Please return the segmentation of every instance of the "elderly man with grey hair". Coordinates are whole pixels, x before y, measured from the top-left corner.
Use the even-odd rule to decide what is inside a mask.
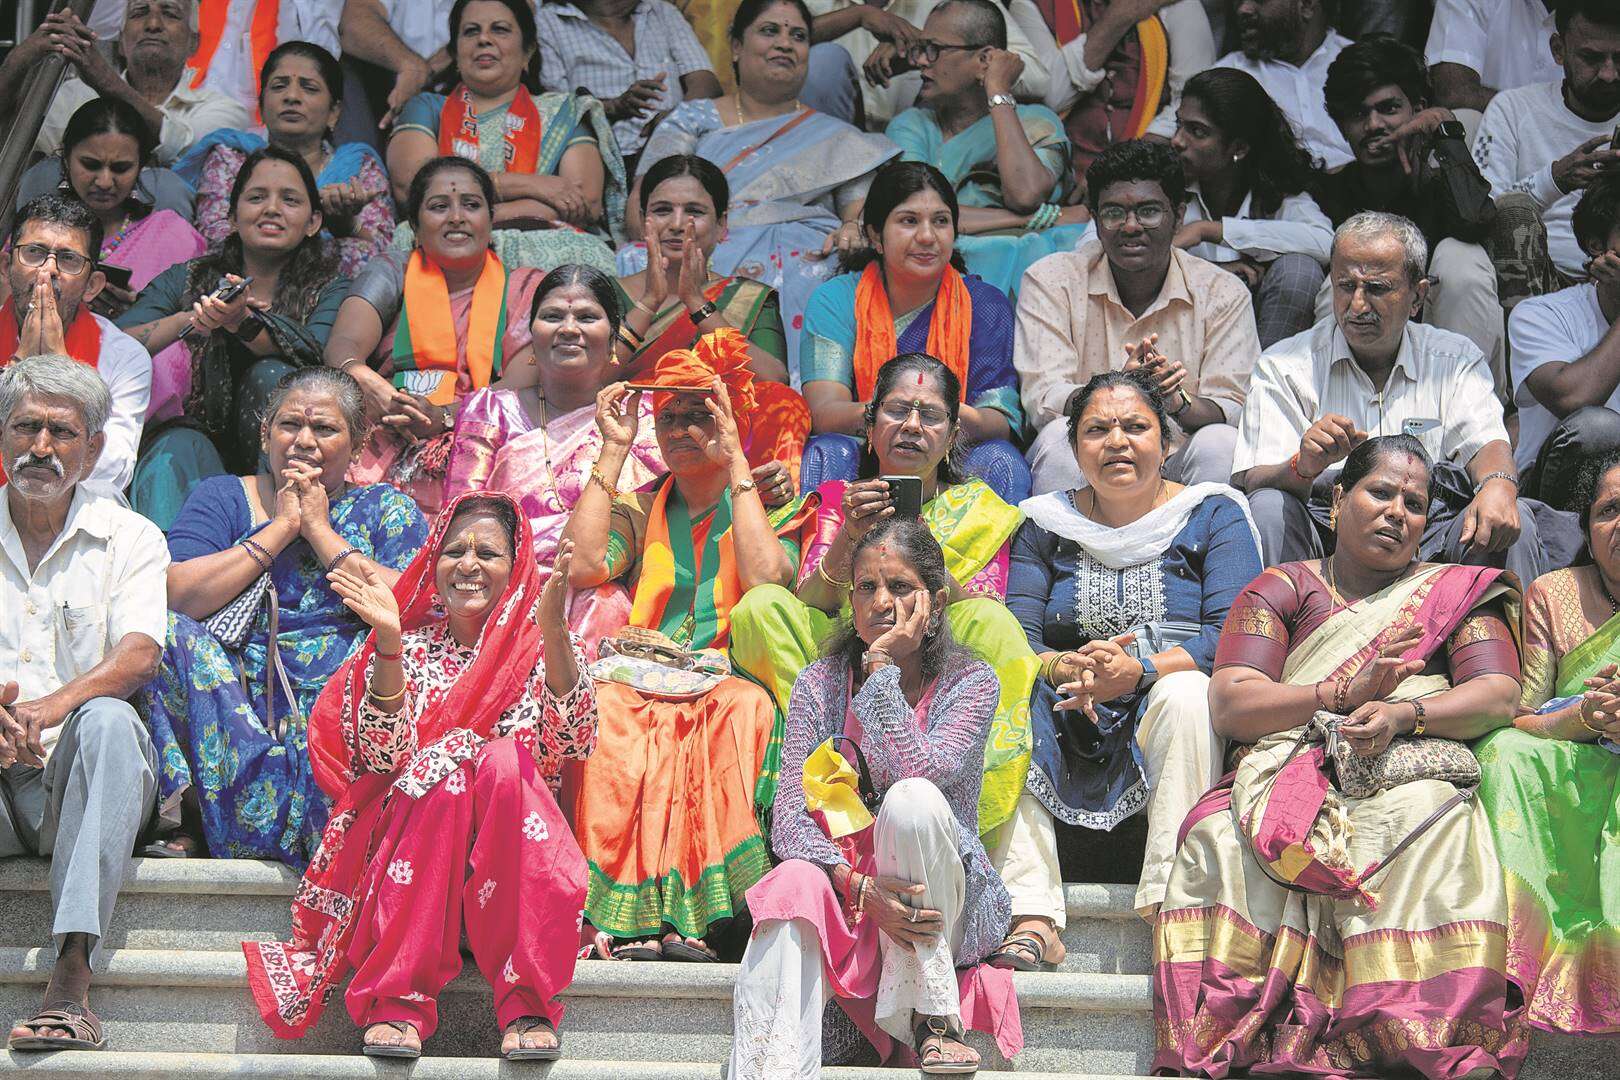
[[[59,153],[67,123],[80,106],[99,96],[117,97],[136,107],[159,137],[156,159],[165,166],[173,162],[200,138],[219,128],[249,128],[251,108],[211,85],[194,85],[194,72],[186,65],[200,44],[197,0],[128,0],[114,51],[122,67],[99,48],[95,33],[66,8],[47,15],[37,30],[17,45],[0,67],[0,114],[14,114],[26,76],[43,58],[56,53],[68,61],[70,73],[58,89],[35,143],[35,150],[47,155]],[[217,52],[237,57],[245,53],[246,23],[240,23],[234,40],[216,38]]]
[[[0,856],[49,856],[56,962],[38,1014],[10,1029],[11,1050],[101,1049],[105,1044],[100,1022],[89,1007],[89,989],[129,856],[155,805],[157,757],[143,723],[128,700],[155,675],[166,630],[168,552],[162,535],[152,523],[82,484],[102,450],[112,399],[95,370],[62,355],[19,359],[0,372],[0,459],[7,481],[0,489]]]
[[[1331,554],[1333,486],[1339,466],[1354,448],[1371,436],[1405,433],[1416,436],[1437,466],[1420,556],[1430,560],[1505,565],[1527,582],[1551,568],[1534,515],[1546,509],[1517,498],[1519,479],[1488,363],[1478,346],[1459,334],[1413,321],[1429,288],[1427,243],[1415,223],[1398,215],[1367,211],[1347,219],[1335,234],[1329,278],[1333,294],[1333,314],[1308,330],[1279,342],[1262,354],[1253,372],[1239,428],[1232,482],[1247,491],[1268,566]]]

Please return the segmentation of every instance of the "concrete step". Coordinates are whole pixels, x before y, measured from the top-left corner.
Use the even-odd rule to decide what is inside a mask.
[[[357,1055],[236,1055],[193,1053],[104,1052],[100,1053],[61,1053],[47,1056],[12,1054],[0,1058],[0,1073],[73,1077],[118,1077],[122,1080],[363,1080],[385,1077],[401,1080],[510,1080],[521,1076],[550,1080],[724,1080],[724,1065],[711,1063],[593,1061],[570,1058],[549,1067],[527,1064],[505,1064],[495,1059],[422,1058],[413,1063],[386,1063]],[[889,1068],[828,1068],[822,1071],[824,1080],[893,1080],[901,1074]],[[1047,1073],[1042,1080],[1139,1080],[1143,1078],[1114,1074]]]
[[[357,1054],[361,1038],[340,1001],[334,1001],[315,1030],[302,1041],[277,1040],[260,1021],[245,986],[245,962],[240,952],[109,949],[91,1001],[120,1051],[260,1055]],[[634,964],[583,961],[565,998],[569,1011],[562,1030],[570,1055],[579,1059],[719,1063],[729,1056],[734,965]],[[1075,973],[1043,973],[1015,976],[1027,1048],[1017,1059],[1018,1072],[1146,1073],[1153,1043],[1148,977]],[[499,1047],[487,988],[471,967],[455,979],[440,999],[441,1027],[427,1045],[434,1057],[493,1057]],[[45,949],[0,948],[0,1017],[22,1017],[36,1009],[52,960]],[[986,1041],[974,1039],[991,1069],[1009,1067]]]
[[[106,946],[113,948],[192,951],[233,951],[243,939],[274,940],[290,934],[289,904],[299,876],[281,864],[251,860],[189,860],[131,859]],[[1148,926],[1132,912],[1133,886],[1073,883],[1065,887],[1067,926],[1063,938],[1069,953],[1059,970],[1072,973],[1146,974],[1150,971],[1151,943]],[[0,860],[0,909],[8,912],[0,927],[0,947],[43,947],[48,941],[51,911],[47,861],[32,859]]]

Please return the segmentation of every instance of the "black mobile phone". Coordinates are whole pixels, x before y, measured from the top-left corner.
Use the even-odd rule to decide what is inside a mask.
[[[211,295],[215,300],[227,303],[235,299],[243,293],[254,280],[250,275],[234,283],[222,276],[217,282],[215,290]],[[178,340],[185,340],[194,329],[194,325],[187,325],[178,336]]]
[[[112,264],[103,263],[98,268],[102,273],[107,282],[122,290],[130,290],[133,272],[131,268]]]
[[[1610,150],[1620,150],[1620,124],[1617,124],[1610,142]]]
[[[878,477],[888,485],[889,498],[895,509],[896,518],[915,519],[920,517],[922,508],[922,487],[920,477],[905,475],[887,475]]]

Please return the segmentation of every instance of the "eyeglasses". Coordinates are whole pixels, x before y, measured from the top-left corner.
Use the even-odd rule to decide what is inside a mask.
[[[893,423],[902,425],[908,422],[912,415],[916,414],[921,424],[927,428],[939,428],[949,423],[950,417],[945,410],[917,402],[890,401],[883,404],[878,411],[883,418]]]
[[[1168,209],[1160,204],[1149,203],[1129,208],[1111,204],[1100,207],[1096,216],[1098,223],[1111,230],[1121,228],[1128,218],[1134,216],[1139,226],[1145,229],[1153,229],[1162,224],[1168,213]]]
[[[53,249],[37,244],[20,244],[16,249],[19,260],[24,267],[35,269],[42,267],[47,259],[54,256],[59,271],[66,276],[75,277],[85,272],[91,264],[91,260],[86,256],[69,249]]]
[[[941,54],[948,51],[976,51],[984,46],[944,44],[932,41],[924,41],[912,46],[907,50],[906,57],[913,66],[925,63],[930,64],[937,62]]]

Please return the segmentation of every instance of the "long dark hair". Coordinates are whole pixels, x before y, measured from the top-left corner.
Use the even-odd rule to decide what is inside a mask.
[[[892,518],[876,525],[855,544],[851,558],[851,571],[864,551],[883,545],[891,547],[919,577],[930,595],[948,589],[952,581],[940,545],[927,526],[919,519]],[[936,621],[934,631],[926,634],[919,647],[923,677],[930,680],[939,677],[953,653],[961,649],[952,636],[945,611],[937,606],[929,618]],[[859,671],[867,647],[857,633],[851,612],[839,621],[823,645],[823,657],[842,656],[853,671]]]
[[[524,0],[490,0],[507,7],[519,29],[523,48],[533,50],[520,78],[521,86],[533,95],[541,94],[539,51],[537,47],[537,26],[533,10]],[[474,0],[456,0],[449,14],[449,32],[448,53],[450,60],[449,68],[438,84],[439,89],[449,91],[462,81],[455,58],[460,26],[466,8]]]
[[[130,202],[140,204],[133,196],[134,191],[145,192],[143,171],[155,165],[155,156],[158,144],[158,137],[134,106],[118,97],[99,97],[86,102],[73,113],[64,131],[58,158],[62,189],[77,198],[77,192],[72,192],[68,164],[71,153],[85,140],[102,134],[117,134],[133,138],[137,145],[137,178]],[[139,204],[139,211],[144,213],[149,207]]]
[[[938,169],[928,163],[893,160],[879,167],[874,176],[862,209],[862,229],[881,234],[888,218],[901,203],[921,192],[932,189],[950,210],[954,232],[959,232],[959,203],[955,192],[950,183]],[[842,261],[844,271],[851,272],[863,270],[866,265],[881,258],[876,249],[862,247]],[[965,259],[954,243],[949,263],[960,272],[966,273]]]
[[[957,428],[960,408],[961,384],[955,373],[941,361],[927,353],[916,352],[901,354],[883,364],[877,374],[871,399],[864,407],[863,424],[868,434],[876,422],[878,405],[896,386],[909,381],[931,380],[945,401],[953,433]],[[969,479],[958,432],[937,468],[940,486],[953,486]],[[864,479],[878,476],[879,462],[868,437],[863,443],[858,469],[858,476]]]
[[[584,285],[603,309],[609,321],[613,338],[617,338],[623,316],[614,278],[599,269],[583,264],[562,264],[549,271],[535,290],[528,321],[533,324],[539,308],[547,296],[561,288],[577,285]]]
[[[1242,141],[1249,145],[1249,154],[1237,165],[1251,197],[1251,211],[1257,217],[1268,217],[1276,213],[1285,197],[1307,190],[1317,178],[1319,165],[1299,141],[1286,115],[1252,75],[1232,68],[1210,68],[1190,78],[1183,89],[1183,100],[1196,100],[1227,142]]]
[[[314,310],[322,292],[338,274],[338,262],[334,246],[327,245],[319,233],[302,240],[280,273],[271,305],[278,313],[300,322],[305,321]],[[204,294],[212,292],[221,276],[227,273],[241,275],[244,271],[243,248],[239,232],[233,229],[230,235],[204,255],[192,261],[188,268],[185,303],[188,307]],[[234,212],[257,167],[270,160],[292,166],[300,176],[313,213],[321,209],[319,188],[304,158],[293,152],[271,144],[249,154],[238,171],[230,193],[229,207]]]

